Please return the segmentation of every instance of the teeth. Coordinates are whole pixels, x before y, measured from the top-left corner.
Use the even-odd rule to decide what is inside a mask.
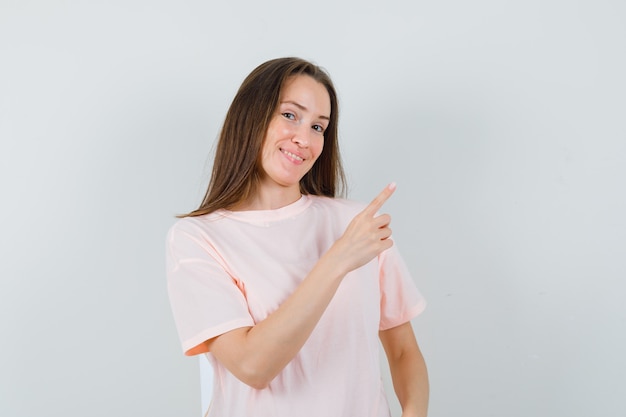
[[[284,150],[283,149],[283,153],[284,153],[289,156],[297,160],[302,161],[303,161],[303,158],[299,157],[299,156],[292,153],[288,151]]]

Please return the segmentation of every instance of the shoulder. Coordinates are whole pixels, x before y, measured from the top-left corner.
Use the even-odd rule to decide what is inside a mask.
[[[187,217],[179,219],[169,228],[166,238],[166,249],[168,268],[175,268],[181,262],[192,259],[197,260],[201,259],[206,260],[216,260],[220,259],[219,252],[219,225],[223,216],[212,214],[193,217]]]
[[[191,238],[199,238],[206,237],[211,231],[211,229],[221,222],[225,217],[218,212],[198,216],[180,218],[168,229],[167,237],[170,242],[184,237]]]
[[[355,215],[361,211],[366,207],[366,204],[352,200],[340,198],[335,198],[312,195],[308,197],[312,200],[312,206],[319,209],[328,210],[338,213],[343,213],[351,215]]]

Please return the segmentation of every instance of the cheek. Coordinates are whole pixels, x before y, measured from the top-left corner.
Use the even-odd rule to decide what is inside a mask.
[[[315,142],[314,152],[316,159],[319,157],[323,150],[324,145],[324,141],[323,138],[318,141]]]

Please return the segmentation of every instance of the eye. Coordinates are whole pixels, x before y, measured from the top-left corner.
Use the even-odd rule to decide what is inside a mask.
[[[317,124],[312,127],[315,131],[319,133],[323,133],[324,131],[324,127],[321,125]]]
[[[285,112],[281,113],[283,117],[284,117],[290,120],[295,120],[295,115],[292,113],[288,112]]]

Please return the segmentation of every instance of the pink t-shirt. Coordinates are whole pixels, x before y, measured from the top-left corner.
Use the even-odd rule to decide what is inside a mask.
[[[293,204],[276,210],[234,212],[222,210],[206,215],[181,219],[170,229],[167,240],[167,272],[169,296],[183,349],[186,353],[204,341],[234,329],[253,325],[268,317],[292,293],[318,260],[343,233],[353,217],[363,209],[365,205],[345,200],[314,196],[304,196]],[[207,356],[213,367],[215,378],[209,417],[334,417],[354,416],[389,417],[389,411],[380,376],[378,332],[407,322],[424,310],[425,301],[416,288],[405,265],[394,246],[366,265],[347,274],[315,329],[299,353],[265,389],[257,390],[239,381],[208,352]]]

